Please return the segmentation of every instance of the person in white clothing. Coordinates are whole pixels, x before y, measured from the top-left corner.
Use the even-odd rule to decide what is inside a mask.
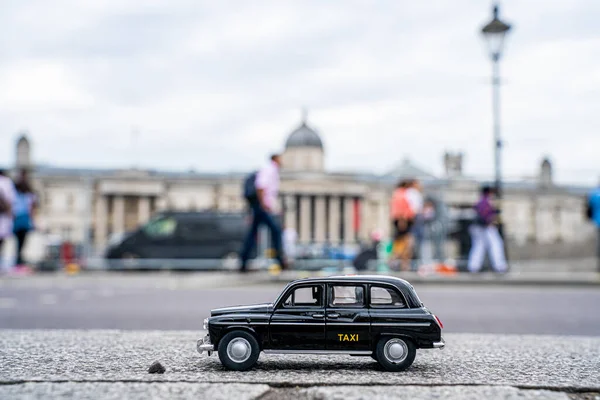
[[[506,272],[507,268],[504,250],[504,244],[502,239],[495,224],[498,211],[493,206],[491,200],[492,190],[489,186],[482,189],[482,196],[475,206],[476,216],[476,222],[469,227],[470,231],[472,242],[468,263],[468,268],[470,272],[478,272],[482,267],[486,251],[489,250],[493,267],[497,272],[502,273]]]
[[[13,215],[12,210],[16,195],[15,187],[11,179],[7,177],[4,170],[0,170],[0,268],[2,267],[3,261],[3,252],[2,252],[4,241],[13,235]]]

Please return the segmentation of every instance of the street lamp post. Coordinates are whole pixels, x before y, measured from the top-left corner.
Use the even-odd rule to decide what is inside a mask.
[[[501,159],[500,155],[502,146],[502,142],[500,132],[500,97],[499,88],[500,84],[499,69],[499,61],[502,54],[504,39],[507,32],[511,29],[510,25],[500,20],[498,16],[498,6],[494,4],[493,11],[493,17],[491,21],[482,27],[481,31],[488,45],[490,56],[492,61],[493,115],[494,150],[495,172],[495,191],[501,206],[502,190],[501,167]],[[499,227],[501,235],[503,235],[502,223]]]

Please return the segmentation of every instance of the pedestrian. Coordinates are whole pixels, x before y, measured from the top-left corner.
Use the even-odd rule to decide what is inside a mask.
[[[275,255],[281,269],[286,269],[287,265],[285,261],[282,246],[282,231],[276,219],[277,206],[277,202],[280,180],[279,172],[281,167],[281,156],[277,154],[272,155],[268,164],[261,169],[256,175],[252,174],[245,185],[245,194],[251,213],[251,223],[240,255],[241,261],[240,272],[246,272],[248,260],[251,252],[257,244],[256,238],[259,226],[266,225],[269,229],[273,248],[275,252]]]
[[[409,187],[409,181],[403,180],[397,186],[392,196],[391,205],[391,217],[393,234],[392,261],[400,260],[401,269],[406,271],[410,269],[410,262],[412,255],[412,249],[413,243],[411,231],[414,220],[414,213],[407,195],[407,190]]]
[[[492,189],[487,186],[482,188],[480,199],[475,206],[476,218],[475,222],[469,227],[471,238],[471,246],[468,263],[468,268],[470,272],[478,272],[482,267],[486,252],[490,253],[493,268],[500,273],[504,273],[507,269],[506,260],[504,252],[504,244],[496,225],[497,221],[498,210],[493,207],[492,200]]]
[[[406,191],[407,198],[414,214],[413,223],[411,229],[411,234],[413,239],[412,248],[412,266],[414,270],[418,269],[418,264],[422,257],[422,247],[424,232],[424,219],[423,215],[424,199],[422,192],[422,187],[420,183],[417,179],[413,179],[408,182],[408,187]]]
[[[597,233],[597,243],[596,247],[597,265],[598,272],[600,272],[600,182],[597,188],[591,191],[588,197],[587,206],[588,213],[587,214],[589,219],[596,225]]]
[[[26,240],[29,234],[34,228],[34,215],[37,208],[37,198],[29,181],[28,176],[26,171],[22,171],[19,180],[15,183],[16,195],[13,204],[13,231],[17,240],[17,249],[16,266],[17,272],[26,268],[25,261],[23,255],[23,250],[26,244]]]
[[[14,185],[11,179],[5,175],[7,171],[0,169],[0,270],[3,270],[4,262],[3,246],[6,241],[13,233],[13,217],[12,213],[13,209],[13,205],[16,195]]]

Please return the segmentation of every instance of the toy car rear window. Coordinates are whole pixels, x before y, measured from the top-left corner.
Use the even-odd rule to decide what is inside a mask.
[[[403,308],[407,308],[407,305],[405,301],[403,296],[395,289],[387,287],[372,285],[370,291],[370,305],[375,307],[380,306],[386,307]]]

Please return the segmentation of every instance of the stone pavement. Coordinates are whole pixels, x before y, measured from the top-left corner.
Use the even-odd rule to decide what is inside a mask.
[[[600,386],[600,338],[521,335],[490,335],[452,334],[444,335],[448,346],[443,350],[420,350],[412,367],[407,371],[400,373],[383,372],[370,357],[293,355],[262,355],[255,369],[245,372],[226,371],[215,356],[199,355],[195,350],[195,341],[203,332],[114,331],[20,330],[2,330],[0,336],[0,398],[56,398],[123,399],[174,398],[305,399],[452,398],[555,399],[580,398],[597,398]],[[163,375],[147,374],[147,368],[156,359],[167,368]]]

